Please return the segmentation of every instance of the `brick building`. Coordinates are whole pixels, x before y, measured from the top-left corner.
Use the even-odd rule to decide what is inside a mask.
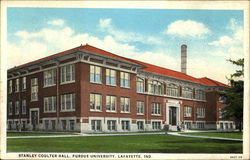
[[[221,116],[221,110],[224,106],[223,101],[215,92],[219,90],[222,91],[229,87],[224,84],[208,78],[195,78],[186,74],[186,45],[182,45],[181,49],[182,57],[182,73],[132,59],[122,57],[86,44],[66,51],[12,68],[8,70],[8,75],[7,122],[8,130],[30,130],[65,131],[90,132],[128,131],[161,130],[165,124],[172,130],[177,130],[177,126],[185,126],[185,129],[231,129],[235,128],[234,122],[229,120],[223,120]]]

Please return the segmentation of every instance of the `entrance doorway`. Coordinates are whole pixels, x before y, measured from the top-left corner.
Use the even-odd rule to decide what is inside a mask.
[[[177,111],[176,107],[169,107],[169,123],[170,125],[174,125],[178,124],[175,122],[177,122],[177,118],[176,109]]]
[[[37,130],[38,128],[37,129],[38,123],[38,111],[37,110],[35,111],[31,111],[31,122],[32,128],[33,130]]]

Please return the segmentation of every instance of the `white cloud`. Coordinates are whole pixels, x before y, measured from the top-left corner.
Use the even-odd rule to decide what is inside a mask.
[[[47,24],[58,26],[63,26],[64,24],[64,20],[60,19],[55,19],[57,20],[48,21]]]
[[[233,43],[235,41],[233,39],[228,36],[221,36],[219,39],[219,40],[208,43],[209,45],[220,46],[221,46]]]
[[[240,23],[236,21],[236,20],[232,18],[233,19],[230,19],[229,25],[225,28],[227,28],[233,32],[231,35],[224,35],[220,37],[219,38],[219,39],[208,43],[209,45],[216,46],[227,46],[238,45],[242,46],[243,39],[244,33],[242,25],[238,24]]]
[[[116,28],[112,23],[112,19],[109,18],[105,19],[100,19],[99,21],[99,25],[100,29],[104,32],[106,32],[114,37],[117,41],[129,43],[127,42],[138,42],[146,44],[160,44],[162,43],[160,38],[151,36],[147,36],[137,33],[127,31],[123,31]]]
[[[210,31],[203,23],[202,23],[190,20],[179,20],[174,22],[173,22],[169,25],[168,26],[165,32],[167,34],[171,35],[175,35],[183,37],[190,36],[194,38],[203,38],[201,37],[211,32]]]

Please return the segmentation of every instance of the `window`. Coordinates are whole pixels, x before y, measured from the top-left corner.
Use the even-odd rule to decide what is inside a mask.
[[[192,89],[187,87],[183,87],[182,90],[182,97],[192,99],[193,97],[193,90]]]
[[[106,83],[107,85],[111,85],[115,86],[116,84],[116,71],[111,69],[106,69]]]
[[[179,87],[177,85],[170,83],[172,84],[167,84],[167,95],[169,96],[178,97],[179,95]]]
[[[26,114],[26,100],[22,100],[22,114]]]
[[[197,110],[197,118],[204,118],[205,116],[205,108],[203,107],[198,107]]]
[[[196,90],[195,94],[196,98],[196,99],[201,100],[205,100],[205,91],[201,90]]]
[[[67,94],[61,95],[61,111],[74,111],[75,109],[75,95],[74,93],[72,94]]]
[[[192,107],[190,106],[184,106],[184,117],[192,117]]]
[[[69,127],[71,131],[73,131],[75,127],[74,128],[75,124],[75,120],[69,120]]]
[[[127,131],[131,130],[129,129],[130,125],[129,126],[129,121],[122,120],[121,122],[122,124],[122,130]]]
[[[90,110],[95,111],[101,111],[101,101],[102,103],[101,98],[103,97],[99,94],[90,94]]]
[[[144,91],[144,80],[140,78],[137,78],[137,92],[139,93],[143,93]]]
[[[223,112],[222,108],[219,108],[219,118],[222,119],[223,117]]]
[[[15,88],[15,92],[19,92],[19,79],[16,79]]]
[[[44,71],[44,87],[51,86],[56,84],[56,69],[49,69],[51,70]]]
[[[156,102],[152,103],[152,113],[151,111],[152,115],[160,115],[161,114],[160,107],[160,103],[154,103]]]
[[[101,120],[91,120],[91,127],[93,131],[101,131]]]
[[[71,82],[75,81],[75,68],[74,64],[69,64],[71,65],[66,65],[62,67],[61,68],[61,83]],[[52,84],[53,75],[51,75],[52,78],[47,78],[52,80],[51,81]]]
[[[56,120],[51,120],[52,131],[53,130],[55,130],[56,126],[55,128],[56,124]]]
[[[31,81],[31,101],[35,101],[38,100],[38,78],[32,78]]]
[[[26,90],[26,77],[23,77],[22,80],[22,86],[21,84],[22,90]]]
[[[184,122],[186,129],[191,129],[192,127],[192,122]]]
[[[101,83],[101,67],[91,65],[90,68],[90,82],[99,83]]]
[[[56,96],[53,96],[49,97],[44,97],[44,112],[55,112],[56,110]]]
[[[49,130],[49,120],[45,120],[45,130]]]
[[[140,101],[137,101],[137,114],[144,114],[144,102]]]
[[[163,84],[157,81],[150,81],[149,79],[148,83],[148,87],[149,93],[155,94],[159,94],[162,95],[163,93],[163,88],[164,88]]]
[[[114,96],[106,96],[106,111],[113,112],[117,111],[116,110],[116,97]]]
[[[67,125],[67,121],[65,120],[61,120],[62,126],[62,130],[64,130],[65,132]]]
[[[121,97],[120,101],[121,100],[120,104],[121,102],[121,112],[125,113],[129,113],[130,111],[130,99],[125,97]]]
[[[137,126],[138,130],[144,130],[144,125],[143,121],[137,121]]]
[[[13,86],[12,81],[11,79],[9,82],[9,93],[12,93],[12,88],[13,90],[12,84]]]
[[[107,123],[107,127],[109,131],[115,131],[116,129],[116,120],[108,120]]]
[[[8,114],[11,115],[12,115],[13,111],[13,109],[12,102],[9,102],[8,105]]]
[[[152,129],[155,130],[160,130],[161,128],[161,122],[152,122]]]
[[[200,129],[204,129],[205,127],[205,122],[197,122],[197,128]]]
[[[20,104],[19,101],[16,101],[15,106],[15,115],[19,115],[20,108]]]
[[[130,86],[130,77],[129,73],[121,72],[120,73],[120,86],[122,87],[129,88]]]

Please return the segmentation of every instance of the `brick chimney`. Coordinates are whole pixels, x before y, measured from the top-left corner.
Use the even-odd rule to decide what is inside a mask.
[[[183,44],[182,46],[181,44],[181,72],[185,74],[187,74],[187,45]]]

